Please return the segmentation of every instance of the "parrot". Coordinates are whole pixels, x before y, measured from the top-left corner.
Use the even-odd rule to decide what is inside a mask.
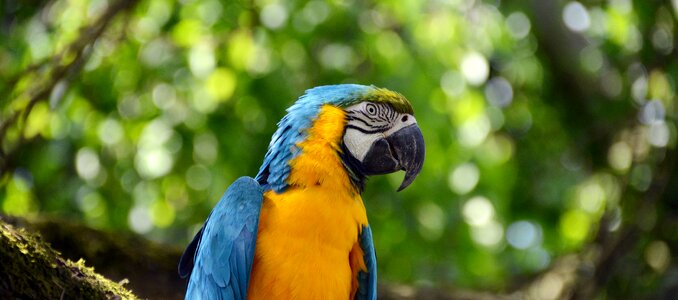
[[[290,106],[275,131],[256,177],[241,176],[230,185],[184,252],[179,262],[179,276],[189,279],[185,299],[377,299],[377,263],[373,237],[361,195],[368,176],[405,171],[398,192],[409,186],[422,169],[425,156],[424,138],[415,118],[412,105],[402,94],[384,88],[355,84],[341,84],[320,86],[309,89]]]

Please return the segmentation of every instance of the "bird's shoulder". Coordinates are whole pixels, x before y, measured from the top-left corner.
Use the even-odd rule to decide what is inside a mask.
[[[258,221],[263,197],[263,189],[256,180],[250,177],[241,177],[231,185],[214,208],[205,223],[183,255],[180,264],[180,273],[189,273],[191,277],[189,281],[187,296],[194,295],[199,298],[203,296],[217,296],[227,299],[245,299],[253,260],[257,234]]]

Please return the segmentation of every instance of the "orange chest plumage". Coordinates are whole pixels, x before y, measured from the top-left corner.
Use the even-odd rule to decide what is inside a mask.
[[[342,110],[331,106],[325,106],[308,132],[308,138],[298,145],[302,152],[290,162],[291,172],[288,179],[289,187],[280,194],[270,191],[265,193],[260,215],[255,257],[248,290],[248,299],[350,299],[357,288],[356,273],[365,269],[362,252],[358,239],[362,226],[367,225],[367,218],[362,199],[351,183],[338,155],[340,141],[345,123],[345,116]]]

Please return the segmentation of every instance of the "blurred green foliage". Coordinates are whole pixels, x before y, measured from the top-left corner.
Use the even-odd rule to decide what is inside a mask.
[[[421,175],[406,192],[394,192],[403,174],[372,178],[363,196],[375,237],[381,279],[427,285],[507,289],[521,280],[548,268],[560,255],[581,250],[595,237],[602,215],[610,216],[612,233],[625,221],[624,195],[640,195],[650,187],[656,165],[675,144],[675,80],[678,68],[674,59],[676,5],[625,0],[572,2],[539,1],[531,2],[454,0],[296,1],[143,0],[129,13],[121,14],[86,51],[87,59],[79,75],[59,79],[47,97],[33,106],[27,118],[8,128],[2,144],[4,152],[21,142],[8,164],[12,170],[3,176],[0,203],[3,212],[18,215],[48,213],[76,218],[98,228],[135,231],[155,240],[184,246],[231,182],[241,175],[255,176],[277,122],[303,90],[319,85],[342,83],[372,84],[398,91],[411,100],[427,143],[427,160]],[[49,80],[50,58],[62,52],[115,1],[97,0],[4,1],[0,37],[0,90],[4,95],[1,107],[5,121],[14,111],[24,110],[35,84]],[[640,250],[641,265],[652,268],[640,285],[650,290],[670,264],[678,237],[649,236]]]

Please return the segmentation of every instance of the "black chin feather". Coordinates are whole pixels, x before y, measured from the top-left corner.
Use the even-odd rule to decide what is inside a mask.
[[[341,147],[341,151],[339,154],[342,162],[347,172],[352,184],[360,194],[363,192],[365,184],[367,178],[363,169],[362,163],[357,159],[351,155],[349,151],[345,145],[342,140]]]

